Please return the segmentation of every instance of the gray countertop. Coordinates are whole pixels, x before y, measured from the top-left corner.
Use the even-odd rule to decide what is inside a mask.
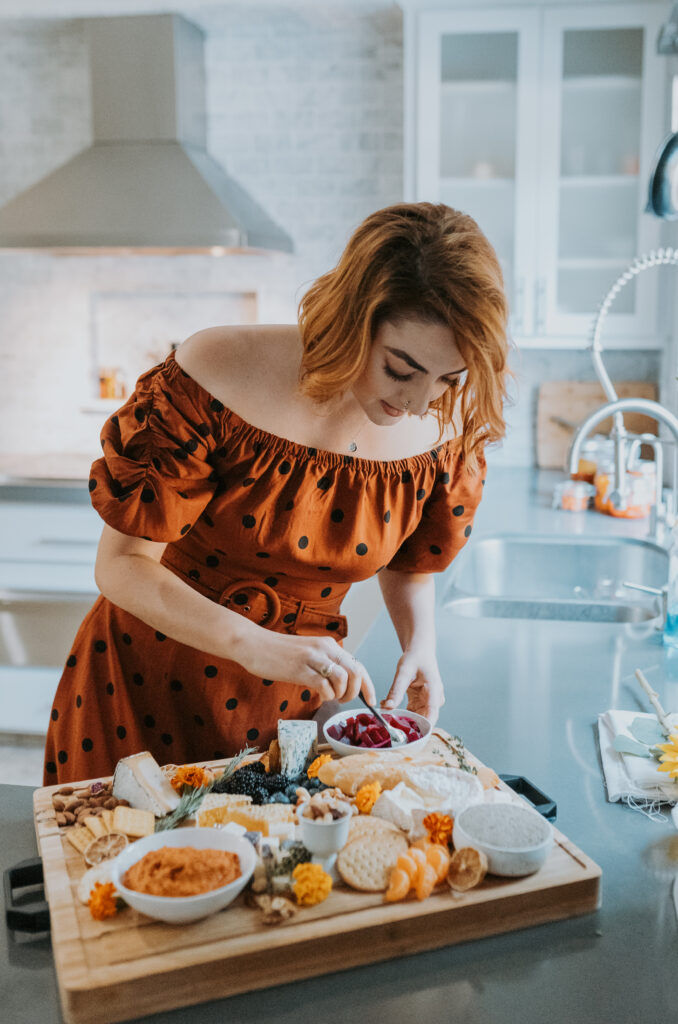
[[[671,886],[678,871],[678,837],[667,815],[656,821],[625,806],[606,802],[595,730],[596,715],[612,707],[647,710],[632,674],[641,666],[668,709],[678,709],[678,652],[664,647],[650,625],[606,625],[510,620],[455,619],[442,607],[438,609],[439,657],[448,697],[438,724],[462,737],[473,752],[499,772],[524,775],[558,802],[558,827],[603,868],[602,908],[593,914],[431,952],[147,1018],[154,1021],[220,1022],[226,1019],[247,1024],[275,1017],[277,1023],[360,1020],[393,1024],[420,1019],[492,1024],[513,1020],[536,1024],[599,1024],[673,1020],[678,1002],[677,933]],[[473,536],[496,532],[615,534],[642,538],[648,525],[616,521],[591,513],[563,513],[549,508],[554,475],[502,470],[490,475]],[[7,1019],[17,1023],[61,1020],[49,940],[18,940],[0,928],[0,966]],[[0,787],[1,855],[2,868],[36,853],[31,817],[31,790],[27,787]],[[387,689],[399,649],[393,630],[384,613],[364,640],[359,652],[381,694]]]

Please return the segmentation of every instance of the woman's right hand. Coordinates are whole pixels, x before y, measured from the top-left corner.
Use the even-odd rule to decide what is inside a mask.
[[[370,704],[377,702],[373,685],[366,668],[332,638],[324,636],[301,636],[277,633],[260,627],[256,628],[241,640],[237,661],[252,675],[297,685],[318,694],[323,702],[337,700],[343,703],[354,700],[361,690]]]

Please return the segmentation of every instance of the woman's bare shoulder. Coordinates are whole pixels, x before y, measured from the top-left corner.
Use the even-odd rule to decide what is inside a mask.
[[[180,367],[203,387],[231,408],[233,398],[243,401],[249,393],[256,393],[271,375],[281,384],[280,375],[284,367],[298,366],[300,351],[299,331],[296,325],[257,325],[214,326],[191,335],[177,350],[175,358]]]

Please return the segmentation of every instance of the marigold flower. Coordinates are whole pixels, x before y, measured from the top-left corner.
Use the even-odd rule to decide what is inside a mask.
[[[427,831],[431,842],[446,846],[449,842],[452,834],[453,824],[453,818],[448,815],[438,812],[434,812],[423,818],[423,825]]]
[[[372,809],[382,790],[379,780],[374,782],[366,784],[359,788],[355,796],[355,803],[360,813],[367,814],[371,813]]]
[[[208,785],[211,781],[211,774],[203,768],[196,765],[185,765],[178,768],[171,780],[172,787],[181,795],[185,786],[194,789],[200,788]]]
[[[331,754],[322,754],[315,758],[306,771],[309,778],[317,777],[320,767],[332,760]]]
[[[319,864],[309,863],[304,863],[297,865],[292,873],[294,880],[293,891],[299,904],[309,906],[319,903],[326,899],[332,888],[332,878]]]
[[[663,752],[659,759],[662,763],[658,766],[657,770],[661,772],[667,772],[671,778],[678,779],[678,733],[672,733],[669,737],[669,742],[657,745],[658,749],[662,750]]]
[[[116,914],[119,908],[120,902],[117,896],[113,883],[103,883],[95,882],[88,901],[88,905],[92,916],[95,920],[103,920]]]

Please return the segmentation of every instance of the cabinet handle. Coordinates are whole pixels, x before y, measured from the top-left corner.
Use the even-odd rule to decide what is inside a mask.
[[[514,295],[514,302],[512,318],[512,329],[514,334],[518,335],[522,333],[524,329],[524,312],[525,284],[525,276],[520,276],[515,280]]]
[[[544,333],[546,326],[546,279],[543,277],[539,277],[536,282],[535,305],[535,327],[538,334]]]

